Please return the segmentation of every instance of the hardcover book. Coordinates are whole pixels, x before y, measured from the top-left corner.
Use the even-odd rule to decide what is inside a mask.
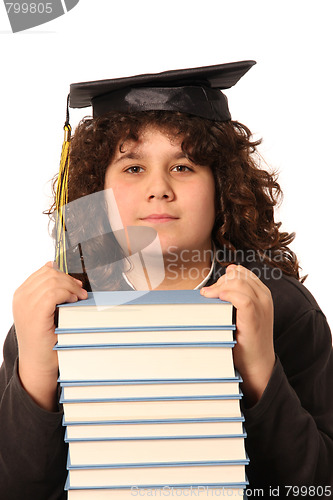
[[[103,489],[99,488],[91,489],[71,489],[67,484],[68,494],[68,500],[133,500],[133,497],[145,498],[155,497],[162,498],[168,496],[186,497],[187,496],[210,497],[214,498],[221,497],[235,498],[239,499],[243,497],[246,498],[245,491],[245,486],[240,484],[238,487],[234,485],[212,487],[206,486],[202,486],[174,487],[167,485],[155,488],[141,488],[135,485],[131,488]]]
[[[174,438],[142,438],[122,440],[117,439],[93,441],[69,441],[69,468],[82,467],[98,467],[112,465],[154,465],[176,464],[180,465],[207,462],[211,463],[220,462],[231,464],[238,462],[247,463],[243,437],[227,437],[223,438],[215,437],[211,438],[203,437],[180,437]]]
[[[209,398],[221,396],[221,395],[238,397],[239,391],[239,383],[241,379],[238,376],[233,379],[219,379],[212,381],[201,381],[145,382],[104,382],[103,384],[96,382],[77,383],[73,382],[61,383],[62,387],[61,398],[61,402],[91,401],[115,399],[120,399],[159,398],[173,398],[196,397]]]
[[[121,485],[130,487],[134,484],[137,486],[149,488],[165,485],[174,486],[206,485],[219,484],[222,486],[239,483],[246,485],[245,465],[240,463],[232,465],[219,464],[215,465],[204,464],[196,465],[171,466],[125,467],[93,468],[69,469],[69,477],[68,486],[72,488],[95,488],[99,487],[110,488],[115,488]]]
[[[141,423],[135,423],[128,421],[124,423],[113,423],[99,424],[95,422],[87,424],[83,424],[77,425],[73,424],[66,427],[65,440],[102,440],[112,438],[126,439],[136,437],[159,437],[196,436],[245,436],[243,425],[244,417],[239,417],[236,419],[203,419],[194,421],[188,420],[148,421],[141,421]]]
[[[60,374],[60,381],[80,381],[169,380],[235,378],[235,373],[232,354],[232,345],[226,344],[217,345],[203,344],[171,345],[164,346],[148,345],[133,345],[127,346],[115,345],[82,347],[78,346],[64,347],[54,346],[58,354]]]
[[[136,291],[116,292],[100,292],[90,293],[85,301],[64,304],[59,307],[58,324],[58,329],[103,328],[130,328],[175,327],[179,328],[196,326],[220,328],[223,324],[225,329],[230,329],[233,324],[233,306],[228,302],[224,302],[219,299],[208,299],[202,296],[199,290],[174,290],[172,291],[152,291],[144,294]]]
[[[90,402],[82,403],[78,402],[72,403],[63,403],[64,411],[64,415],[66,423],[81,423],[94,421],[99,422],[133,421],[140,420],[183,419],[219,418],[222,417],[240,417],[241,415],[239,400],[240,396],[238,398],[227,399],[222,397],[214,399],[185,399],[163,400],[117,401]]]

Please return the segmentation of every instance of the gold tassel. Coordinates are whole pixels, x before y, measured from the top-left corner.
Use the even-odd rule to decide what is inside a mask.
[[[68,274],[66,254],[66,222],[65,218],[66,208],[65,206],[68,202],[68,185],[69,163],[70,144],[71,132],[71,127],[67,120],[64,126],[64,140],[62,148],[59,173],[57,185],[56,198],[56,253],[55,260],[60,270]]]

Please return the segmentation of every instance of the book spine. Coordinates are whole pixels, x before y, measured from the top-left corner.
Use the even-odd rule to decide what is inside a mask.
[[[109,424],[113,425],[148,424],[160,424],[183,423],[198,423],[205,422],[203,423],[224,422],[243,422],[246,420],[242,414],[240,416],[234,417],[219,417],[211,418],[207,417],[197,418],[180,418],[158,419],[143,419],[125,420],[121,420],[81,421],[71,421],[67,422],[64,415],[62,421],[63,426],[78,425],[105,425]]]
[[[203,384],[212,383],[227,383],[232,382],[241,383],[243,380],[237,372],[234,377],[214,379],[187,379],[179,380],[181,379],[158,380],[152,380],[148,381],[146,380],[142,381],[138,380],[130,381],[104,381],[103,385],[119,386],[136,385],[163,385],[172,383],[177,384],[181,383],[184,384],[189,384],[189,385],[197,383]],[[58,381],[62,387],[71,387],[94,386],[98,386],[102,383],[98,381],[94,381],[76,382],[74,381],[62,382],[59,377]]]
[[[122,489],[120,490],[125,490],[132,489],[132,491],[144,491],[144,489],[151,490],[153,495],[153,489],[161,488],[165,490],[165,496],[167,496],[167,492],[173,488],[180,488],[185,489],[192,488],[192,491],[195,487],[202,493],[204,489],[211,488],[217,488],[220,490],[224,489],[227,491],[233,489],[245,489],[249,482],[237,483],[198,483],[186,484],[178,483],[171,486],[163,484],[146,484],[138,486],[125,486],[121,485],[113,486],[108,486],[80,487],[79,486],[71,487],[69,479],[65,486],[65,491],[76,490],[80,491],[89,490],[108,490],[112,491]],[[244,495],[239,494],[238,497],[239,498]],[[230,496],[230,494],[226,493],[226,496]],[[133,492],[133,496],[135,496]]]
[[[245,439],[247,435],[246,433],[238,434],[230,434],[200,435],[186,435],[155,436],[138,437],[134,436],[128,437],[120,437],[88,438],[68,438],[65,432],[65,443],[76,442],[85,442],[116,441],[140,441],[163,440],[196,439],[217,439],[226,438],[224,439],[240,438]]]
[[[204,464],[208,466],[225,465],[245,465],[245,466],[249,464],[249,459],[247,458],[239,460],[232,460],[208,461],[204,462],[200,461],[189,461],[183,462],[179,461],[165,462],[146,462],[138,464],[136,463],[119,463],[104,465],[106,464],[96,464],[76,465],[72,464],[70,460],[70,456],[68,456],[67,467],[68,470],[89,469],[101,469],[106,467],[109,468],[127,468],[129,469],[137,467],[139,464],[141,468],[154,467],[165,467],[169,466],[175,467],[196,466],[200,466]]]
[[[152,397],[141,397],[107,398],[85,399],[65,399],[62,392],[59,402],[63,404],[88,403],[123,402],[129,402],[160,401],[194,401],[203,400],[201,401],[210,400],[227,400],[242,399],[242,393],[240,392],[239,394],[225,395],[197,396],[193,395],[189,396],[174,396]]]
[[[56,343],[53,349],[57,351],[61,351],[93,349],[122,349],[139,348],[146,349],[160,347],[164,348],[187,347],[197,347],[199,348],[206,347],[234,348],[236,341],[232,342],[192,342],[166,343],[168,342],[160,343],[129,343],[123,344],[119,343],[107,344],[100,344],[78,345],[59,345]]]
[[[69,328],[71,329],[58,327],[55,330],[55,334],[88,333],[98,333],[121,332],[137,332],[139,333],[145,331],[149,332],[160,331],[166,332],[169,331],[180,331],[189,330],[198,331],[207,330],[211,331],[220,330],[235,330],[236,328],[235,324],[225,325],[207,325],[201,324],[203,325],[167,326],[163,326],[135,327],[117,327],[113,328],[111,327]]]

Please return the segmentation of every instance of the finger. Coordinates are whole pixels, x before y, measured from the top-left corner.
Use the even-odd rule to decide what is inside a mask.
[[[56,261],[50,261],[46,263],[44,267],[47,267],[53,269],[57,271],[62,272],[59,267]],[[77,279],[73,277],[71,278],[82,285],[82,281]],[[69,274],[68,276],[70,276]]]
[[[45,266],[46,267],[52,268],[58,270],[59,270],[58,264],[54,261],[50,261],[46,263]]]
[[[242,266],[238,265],[239,266],[231,265],[233,266],[228,266],[227,271],[227,276],[231,276],[225,281],[230,281],[232,278],[232,276],[237,277],[242,281],[244,281],[249,284],[256,294],[258,298],[262,297],[262,293],[267,297],[271,297],[271,293],[267,286],[265,285],[257,275],[248,269]],[[228,268],[231,267],[231,269]]]
[[[228,266],[226,271],[227,275],[231,273],[234,273],[239,275],[237,276],[243,277],[248,280],[252,280],[260,287],[264,290],[269,290],[266,286],[262,281],[255,273],[241,265],[232,265]]]
[[[255,275],[242,266],[233,264],[231,264],[227,266],[224,274],[218,278],[218,280],[210,286],[204,287],[206,289],[215,288],[219,286],[227,281],[234,279],[238,279],[243,276],[244,277],[253,278],[257,278]]]
[[[228,266],[224,275],[217,280],[214,284],[209,287],[203,287],[201,294],[211,298],[219,298],[226,301],[225,294],[228,291],[234,291],[246,294],[253,299],[262,300],[262,298],[269,299],[271,298],[271,292],[254,273],[242,266],[233,264]]]
[[[229,277],[233,277],[231,276],[238,277],[242,277],[246,279],[252,279],[257,282],[257,281],[261,281],[259,279],[253,272],[246,268],[240,265],[236,265],[232,264],[227,267],[226,272],[226,276]]]
[[[45,289],[60,290],[65,290],[75,295],[80,299],[83,299],[87,298],[87,291],[82,287],[82,283],[70,276],[64,273],[57,273],[49,276],[43,276],[41,279],[42,281],[40,285],[41,290]]]
[[[212,290],[219,287],[221,284],[225,282],[227,278],[226,273],[225,273],[216,280],[218,281],[216,281],[210,285],[204,286],[204,287],[200,289],[200,291],[211,290]]]
[[[54,287],[52,286],[48,286],[38,290],[38,293],[34,294],[30,297],[31,305],[32,309],[35,307],[45,311],[48,315],[49,314],[53,313],[56,305],[61,304],[67,302],[75,302],[86,299],[88,295],[86,290],[80,288],[76,288],[72,286],[68,286],[62,287],[58,286]]]
[[[25,283],[29,284],[35,282],[40,279],[43,280],[48,279],[52,276],[59,279],[70,280],[75,283],[77,283],[81,288],[83,285],[82,281],[75,278],[68,274],[67,274],[60,270],[56,262],[47,262],[44,266],[34,273],[27,279]]]
[[[222,283],[217,287],[212,288],[202,289],[202,293],[205,297],[210,298],[219,298],[225,301],[230,301],[231,294],[233,298],[239,295],[248,297],[248,299],[256,303],[260,298],[254,286],[249,282],[242,279],[232,279],[223,283]]]
[[[48,271],[35,274],[30,280],[27,280],[21,288],[20,292],[26,294],[27,299],[34,303],[37,301],[45,300],[45,296],[50,296],[49,292],[63,289],[75,295],[81,300],[87,298],[87,292],[82,286],[83,283],[66,274],[47,267]]]
[[[212,296],[214,296],[209,293],[213,293],[215,297],[218,289],[225,290],[231,283],[234,287],[242,289],[246,286],[254,287],[254,292],[259,284],[259,280],[252,272],[241,266],[233,265],[229,265],[226,270],[225,274],[218,279],[215,283],[207,287],[202,287],[202,294]]]
[[[53,272],[52,269],[53,267],[52,262],[48,262],[39,269],[30,275],[22,284],[19,288],[22,289],[33,287],[36,282],[39,278],[48,273]]]
[[[250,307],[253,311],[255,309],[256,297],[254,294],[245,293],[229,289],[230,290],[222,291],[221,295],[224,301],[231,302],[234,307],[238,310],[248,311]]]

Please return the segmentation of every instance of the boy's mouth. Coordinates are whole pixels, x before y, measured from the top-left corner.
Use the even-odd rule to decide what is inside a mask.
[[[145,217],[139,218],[142,220],[146,222],[159,223],[164,223],[172,221],[179,219],[179,217],[174,216],[170,214],[164,213],[160,214],[151,214]]]

